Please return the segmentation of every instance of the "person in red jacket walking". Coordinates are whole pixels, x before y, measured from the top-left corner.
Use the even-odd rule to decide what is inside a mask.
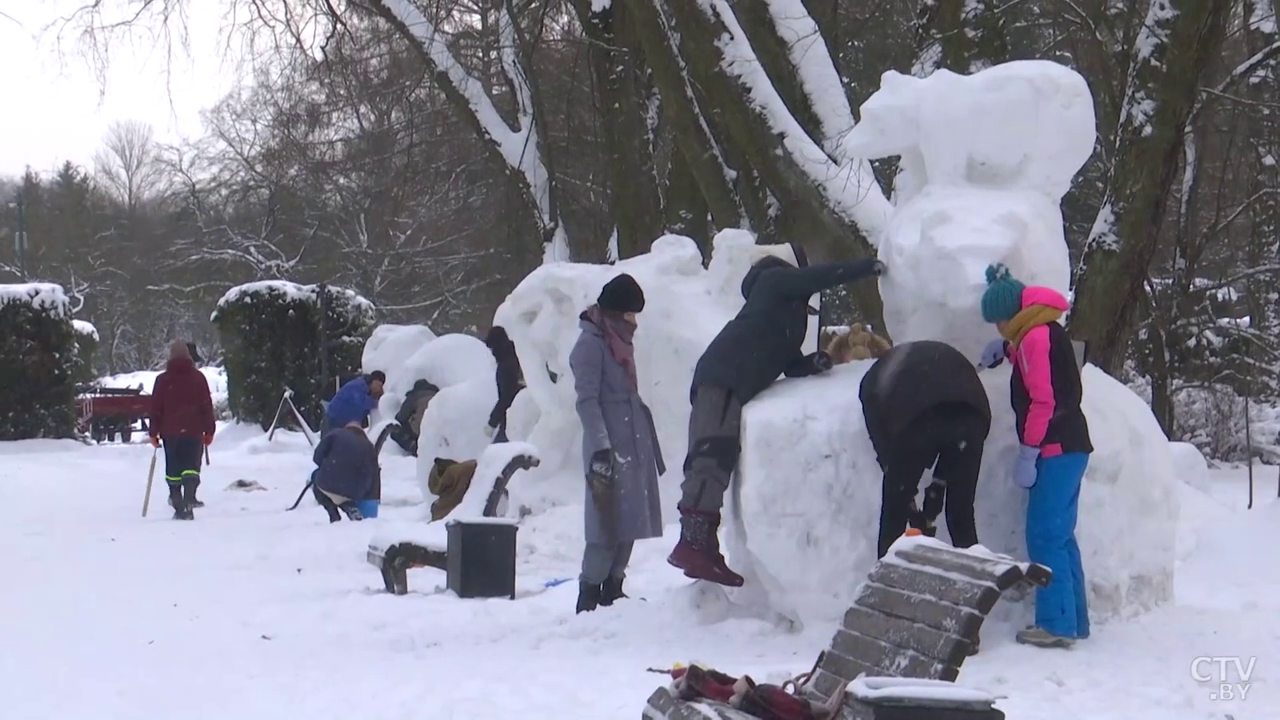
[[[204,506],[195,497],[200,481],[200,470],[203,449],[212,443],[215,431],[215,418],[210,390],[206,377],[195,367],[188,345],[181,340],[171,343],[166,370],[156,378],[152,392],[152,405],[150,415],[150,443],[158,449],[163,445],[165,456],[165,475],[175,519],[193,519],[193,508]]]

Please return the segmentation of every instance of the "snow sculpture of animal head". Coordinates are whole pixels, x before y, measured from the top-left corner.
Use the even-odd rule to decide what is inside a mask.
[[[922,79],[891,72],[882,75],[881,88],[862,105],[860,122],[845,139],[847,151],[869,158],[901,156],[900,173],[895,182],[895,213],[877,251],[890,270],[880,282],[888,331],[895,342],[924,339],[943,340],[976,357],[989,331],[977,310],[987,264],[1003,261],[1023,282],[1049,286],[1065,294],[1069,291],[1070,267],[1059,205],[1073,178],[1092,153],[1096,134],[1093,101],[1086,81],[1074,70],[1050,61],[1014,61],[965,76],[942,70]]]

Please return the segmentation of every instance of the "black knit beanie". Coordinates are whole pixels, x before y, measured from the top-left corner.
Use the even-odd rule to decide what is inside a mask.
[[[643,291],[635,279],[631,276],[625,273],[615,277],[605,284],[599,295],[597,303],[602,310],[620,313],[638,313],[642,311],[645,305],[645,299]]]

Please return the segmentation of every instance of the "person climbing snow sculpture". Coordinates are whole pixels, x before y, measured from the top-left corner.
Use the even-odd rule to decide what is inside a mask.
[[[354,421],[363,426],[367,421],[369,413],[377,408],[378,400],[383,394],[386,377],[384,372],[375,370],[367,375],[358,376],[344,384],[329,402],[325,410],[325,419],[323,433],[342,428]]]
[[[490,414],[486,433],[497,442],[507,442],[507,413],[516,396],[525,386],[522,372],[514,344],[503,327],[495,326],[486,334],[485,343],[493,355],[496,362],[495,380],[497,387],[498,399]]]
[[[1054,574],[1047,587],[1036,589],[1035,625],[1017,632],[1017,642],[1043,647],[1067,647],[1090,634],[1086,581],[1075,533],[1082,480],[1093,450],[1088,424],[1081,407],[1083,382],[1072,342],[1059,320],[1070,305],[1060,293],[1045,287],[1027,286],[1013,277],[1005,266],[997,264],[986,268],[987,287],[980,302],[983,320],[995,324],[1002,338],[989,343],[981,364],[992,368],[1007,358],[1012,361],[1011,398],[1020,446],[1012,476],[1017,486],[1029,491],[1025,534],[1029,560],[1049,567]]]
[[[328,515],[330,523],[341,521],[340,510],[352,521],[361,521],[363,517],[356,503],[367,498],[378,481],[380,470],[375,448],[358,420],[352,420],[344,426],[326,434],[317,445],[313,453],[313,461],[317,467],[312,476],[314,497]]]
[[[802,351],[810,315],[817,313],[808,305],[811,296],[832,287],[885,273],[885,266],[878,260],[864,260],[809,267],[802,249],[795,244],[796,265],[772,254],[754,263],[743,279],[741,289],[745,304],[710,343],[696,365],[691,391],[689,438],[679,505],[681,535],[667,562],[684,571],[686,576],[734,587],[742,586],[744,578],[728,568],[719,547],[718,533],[724,497],[739,459],[741,414],[744,406],[781,376],[801,377],[825,372],[832,367],[831,357],[821,351],[806,355]]]
[[[430,402],[439,391],[439,388],[425,379],[418,379],[403,401],[395,417],[396,426],[392,429],[390,437],[407,453],[416,457],[418,441],[422,419]]]
[[[663,536],[659,477],[666,471],[652,414],[640,396],[633,339],[637,324],[636,315],[644,310],[645,300],[642,289],[630,275],[620,274],[605,284],[596,303],[580,315],[581,333],[569,356],[576,397],[576,407],[583,429],[583,458],[586,481],[585,542],[576,613],[591,611],[624,598],[623,583],[635,541]]]
[[[194,519],[193,508],[204,506],[197,498],[203,449],[212,443],[217,425],[208,381],[191,360],[188,344],[182,340],[171,343],[166,370],[158,375],[153,385],[150,414],[150,442],[155,449],[163,447],[165,458],[165,477],[169,495],[169,503],[174,509],[174,519]]]
[[[867,429],[883,474],[882,496],[877,557],[882,558],[910,524],[928,537],[936,534],[935,523],[945,504],[947,530],[955,547],[966,548],[978,544],[973,508],[985,441],[991,428],[991,406],[974,364],[957,349],[938,341],[915,341],[896,346],[878,358],[861,380],[859,396]],[[933,480],[926,490],[922,511],[915,509],[914,502],[923,473],[933,467]]]

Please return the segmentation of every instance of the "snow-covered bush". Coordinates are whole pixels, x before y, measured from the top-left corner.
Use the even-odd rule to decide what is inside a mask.
[[[0,440],[16,440],[34,438],[68,438],[74,436],[75,428],[73,375],[77,367],[76,343],[71,320],[70,306],[61,286],[54,284],[22,284],[18,285],[0,285],[0,431]]]
[[[94,325],[86,321],[73,319],[72,323],[76,345],[76,354],[77,362],[74,377],[74,381],[86,383],[92,381],[96,376],[93,364],[93,359],[99,339],[98,333]]]
[[[322,415],[320,401],[333,378],[346,379],[358,373],[364,344],[376,324],[373,304],[350,290],[325,286],[303,285],[282,281],[264,281],[233,287],[220,299],[212,316],[223,347],[230,410],[234,418],[268,427],[272,421],[284,388],[294,390],[294,402],[309,424],[318,425]],[[322,317],[327,343],[322,342]],[[322,314],[322,286],[325,310]],[[323,377],[322,365],[329,377]]]

